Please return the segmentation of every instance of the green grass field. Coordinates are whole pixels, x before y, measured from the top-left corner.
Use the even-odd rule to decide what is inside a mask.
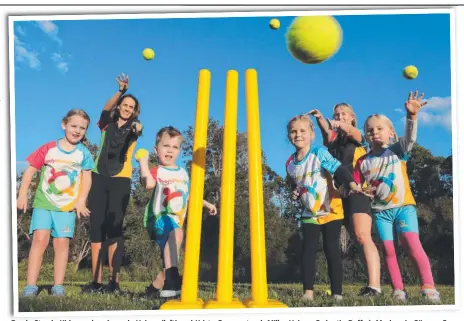
[[[66,283],[66,296],[61,298],[52,296],[47,292],[53,282],[42,282],[38,284],[42,289],[37,298],[19,298],[19,312],[69,311],[94,311],[117,310],[156,310],[165,301],[161,299],[149,299],[144,296],[144,288],[148,285],[147,282],[121,282],[122,293],[118,295],[111,294],[81,294],[81,287],[85,282],[78,282]],[[374,298],[360,297],[357,294],[361,286],[358,284],[344,285],[344,299],[340,302],[336,302],[323,293],[330,287],[326,285],[315,286],[315,300],[311,303],[305,303],[300,300],[302,293],[302,284],[270,284],[268,288],[269,298],[277,299],[291,307],[305,307],[309,306],[318,307],[343,306],[380,306],[403,305],[405,304],[393,301],[391,297],[391,290],[389,285],[382,285],[383,295]],[[454,286],[436,286],[441,295],[441,305],[454,305],[455,301]],[[419,286],[405,286],[410,296],[407,305],[423,305],[430,304],[421,297]],[[206,301],[215,297],[216,287],[215,283],[199,283],[198,297]],[[234,284],[234,296],[242,300],[248,298],[251,294],[250,284]],[[24,280],[18,283],[20,293],[25,284]]]

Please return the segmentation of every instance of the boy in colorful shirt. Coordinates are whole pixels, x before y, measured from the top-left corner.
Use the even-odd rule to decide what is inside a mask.
[[[183,238],[183,224],[186,216],[189,194],[189,178],[186,170],[176,164],[180,151],[183,137],[180,132],[172,127],[165,127],[158,132],[154,149],[160,165],[150,170],[148,166],[148,156],[139,159],[142,184],[147,190],[154,189],[144,215],[144,226],[153,240],[160,246],[164,269],[146,289],[146,294],[155,298],[158,294],[162,297],[172,297],[181,293],[181,280],[178,269],[178,257]],[[217,211],[215,205],[203,201],[204,206],[208,208],[211,215],[216,215]]]

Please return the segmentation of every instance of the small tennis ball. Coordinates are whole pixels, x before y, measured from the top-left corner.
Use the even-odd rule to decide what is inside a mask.
[[[408,65],[410,66],[406,66],[403,70],[403,76],[407,79],[415,79],[418,75],[418,71],[417,67],[416,67],[412,65]]]
[[[144,158],[149,155],[149,154],[148,150],[144,149],[139,149],[135,154],[135,159],[138,161],[143,158]]]
[[[325,291],[325,293],[326,295],[331,296],[332,294],[331,290],[329,289]]]
[[[271,19],[269,24],[271,29],[276,30],[280,28],[280,21],[278,19],[274,18],[275,19]]]
[[[145,48],[142,53],[143,56],[145,60],[152,60],[154,58],[155,54],[153,49],[149,48]]]
[[[342,30],[336,19],[331,16],[302,16],[294,19],[291,24],[286,34],[287,45],[288,49],[294,58],[305,64],[315,64],[323,62],[327,60],[337,53],[342,43]]]

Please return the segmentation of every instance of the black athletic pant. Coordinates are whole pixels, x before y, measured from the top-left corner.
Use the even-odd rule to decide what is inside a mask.
[[[90,218],[90,236],[91,242],[97,243],[122,238],[123,234],[123,221],[129,201],[131,189],[131,182],[130,178],[120,177],[110,177],[101,175],[96,173],[92,173],[92,186],[88,198],[89,211],[91,211]]]
[[[304,290],[313,290],[316,271],[316,258],[320,232],[322,232],[323,240],[323,248],[328,264],[328,272],[331,284],[331,289],[332,295],[342,295],[342,277],[343,273],[342,268],[342,262],[340,244],[340,235],[342,223],[343,220],[336,220],[321,225],[306,223],[302,224],[303,239],[302,258],[302,266],[303,284]]]

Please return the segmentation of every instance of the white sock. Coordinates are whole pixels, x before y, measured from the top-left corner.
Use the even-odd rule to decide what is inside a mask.
[[[380,294],[381,292],[381,288],[374,287],[372,286],[368,286],[371,288],[378,291]]]

